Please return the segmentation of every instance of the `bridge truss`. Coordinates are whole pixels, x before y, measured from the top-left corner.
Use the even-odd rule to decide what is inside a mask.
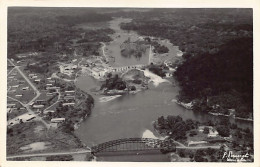
[[[129,151],[133,151],[152,150],[170,150],[172,151],[176,149],[176,145],[173,142],[169,140],[163,140],[147,138],[127,138],[123,139],[120,139],[106,142],[92,147],[91,149],[91,153],[94,154],[101,152],[110,152]]]

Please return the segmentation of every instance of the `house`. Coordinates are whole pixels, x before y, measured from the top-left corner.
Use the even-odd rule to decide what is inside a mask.
[[[73,103],[63,103],[62,106],[70,106],[70,105],[74,106],[76,104],[72,102]]]
[[[19,87],[19,83],[18,85],[14,85],[11,87],[15,88],[18,88]]]
[[[69,90],[65,91],[65,93],[75,93],[75,91],[73,90],[67,91]]]
[[[35,82],[40,82],[40,79],[36,79],[36,80],[33,81]]]
[[[54,94],[52,93],[46,93],[47,96],[52,96]]]
[[[65,121],[65,118],[54,118],[50,120],[52,121],[50,122],[55,123],[60,123]]]
[[[43,112],[45,114],[52,113],[56,112],[53,110],[47,110]]]
[[[28,90],[30,88],[28,87],[23,87],[22,90]]]
[[[17,105],[13,103],[11,104],[7,104],[8,107],[15,107]]]
[[[33,105],[33,108],[38,108],[36,109],[42,108],[45,106],[43,105]]]

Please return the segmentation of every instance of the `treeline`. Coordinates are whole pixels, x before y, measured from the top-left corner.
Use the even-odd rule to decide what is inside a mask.
[[[184,101],[193,101],[194,103],[193,109],[208,112],[218,112],[228,114],[228,109],[235,109],[235,115],[239,117],[248,118],[252,118],[253,108],[253,42],[252,38],[243,38],[230,41],[220,47],[219,51],[215,54],[206,53],[191,57],[188,57],[184,63],[178,67],[177,71],[174,73],[182,89],[179,95],[179,100]]]

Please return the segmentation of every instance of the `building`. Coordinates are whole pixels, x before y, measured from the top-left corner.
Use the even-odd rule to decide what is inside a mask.
[[[54,118],[50,120],[52,121],[50,122],[55,123],[60,123],[65,121],[65,118]]]
[[[62,106],[74,106],[76,104],[73,102],[69,103],[63,103]]]
[[[47,110],[43,112],[43,114],[54,113],[56,111],[52,110]]]
[[[39,109],[44,107],[44,105],[33,105],[33,108]]]
[[[30,88],[28,87],[23,87],[22,90],[28,90]]]

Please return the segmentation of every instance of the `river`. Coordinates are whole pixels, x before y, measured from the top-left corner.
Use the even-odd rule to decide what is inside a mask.
[[[89,90],[99,87],[99,83],[93,78],[87,75],[81,75],[77,80],[76,85],[78,88],[91,94],[95,100],[95,105],[90,116],[86,120],[81,123],[79,127],[75,132],[82,142],[89,146],[116,139],[124,138],[141,137],[143,136],[148,137],[152,135],[159,136],[154,130],[152,124],[154,120],[161,116],[176,115],[174,116],[180,115],[184,120],[191,119],[203,122],[219,120],[220,117],[211,115],[201,112],[196,112],[191,110],[187,110],[179,105],[172,101],[178,95],[179,87],[172,84],[175,80],[171,79],[171,83],[161,83],[157,87],[150,83],[148,90],[142,91],[136,94],[126,94],[107,102],[101,102],[100,99],[101,95],[96,95]],[[126,65],[129,58],[122,57],[120,54],[113,54],[116,58],[115,66]],[[231,122],[235,123],[239,122],[238,126],[244,128],[248,127],[252,130],[252,122],[237,120],[230,118]],[[108,54],[112,53],[111,48],[115,47],[114,43],[117,41],[125,40],[126,36],[121,36],[116,38],[112,44],[113,46],[108,45]],[[139,64],[143,63],[146,59],[137,60],[135,58],[130,58],[136,60],[131,60],[130,62]],[[117,30],[116,33],[118,33],[123,30]],[[138,36],[137,34],[130,36]],[[176,57],[178,51],[176,49]]]

